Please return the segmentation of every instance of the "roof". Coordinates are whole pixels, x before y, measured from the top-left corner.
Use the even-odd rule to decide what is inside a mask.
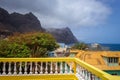
[[[96,67],[102,70],[120,70],[120,65],[118,66],[108,66],[105,62],[103,58],[104,57],[118,57],[119,59],[119,64],[120,62],[120,52],[118,51],[119,52],[113,51],[78,51],[78,54],[75,56],[78,58]]]
[[[112,52],[108,51],[103,53],[102,52],[102,56],[107,57],[120,57],[120,51],[110,51]]]

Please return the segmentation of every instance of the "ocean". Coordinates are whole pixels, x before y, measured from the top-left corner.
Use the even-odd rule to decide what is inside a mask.
[[[112,51],[120,51],[120,44],[99,44],[105,47],[107,47]]]
[[[99,44],[104,47],[110,48],[108,49],[111,51],[120,51],[120,44],[109,44],[97,43]],[[70,44],[66,46],[71,46],[75,44]],[[93,43],[88,43],[86,44],[91,45]]]

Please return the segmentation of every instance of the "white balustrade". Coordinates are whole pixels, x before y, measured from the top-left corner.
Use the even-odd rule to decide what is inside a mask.
[[[24,62],[0,62],[0,75],[22,75],[26,74],[25,75],[29,74],[33,75],[31,74],[37,74],[35,75],[40,74],[72,74],[74,73],[73,69],[74,67],[73,63],[75,62],[60,61],[59,62],[55,61],[56,62],[52,61],[47,62],[49,61],[44,62],[46,61],[39,62],[41,61],[38,62],[38,61],[33,62],[35,61],[30,62],[32,61],[27,61],[29,62],[25,61],[26,62],[22,61]],[[101,80],[101,79],[93,74],[83,67],[77,64],[76,67],[76,72],[77,72],[76,74],[79,79],[80,80]]]
[[[72,67],[73,67],[71,63],[70,62],[70,66],[67,62],[61,62],[63,61],[59,62],[13,62],[5,63],[7,62],[0,63],[2,66],[0,73],[2,73],[0,75],[22,75],[27,74],[25,75],[30,74],[64,74],[62,73],[67,74],[69,74],[67,73],[72,74],[73,72],[72,71]]]
[[[90,72],[79,65],[78,64],[76,69],[78,70],[76,70],[77,72],[76,76],[80,79],[78,80],[101,80],[101,79]]]

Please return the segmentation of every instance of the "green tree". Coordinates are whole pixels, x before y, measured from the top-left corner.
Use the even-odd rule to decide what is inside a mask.
[[[81,43],[77,43],[72,46],[72,50],[73,49],[86,50],[88,47],[88,45],[82,42]]]
[[[0,40],[0,57],[7,57],[8,52],[9,54],[8,42],[4,40]]]
[[[16,43],[11,43],[5,40],[1,40],[3,41],[0,41],[0,57],[29,57],[29,53],[31,52],[29,48],[27,46],[18,44]]]
[[[47,55],[45,54],[49,51],[52,51],[59,47],[57,43],[56,42],[56,41],[53,36],[47,33],[42,33],[36,32],[38,33],[31,33],[19,34],[12,36],[8,38],[9,41],[15,43],[22,45],[26,45],[31,51],[31,57],[46,57]]]

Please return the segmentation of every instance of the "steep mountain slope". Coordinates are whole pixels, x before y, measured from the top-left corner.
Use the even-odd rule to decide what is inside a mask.
[[[37,17],[32,13],[31,12],[26,14],[15,13],[15,12],[11,14],[7,13],[9,12],[7,11],[2,8],[0,8],[0,38],[1,36],[3,37],[4,35],[4,39],[8,34],[8,36],[14,33],[14,32],[18,32],[22,33],[27,32],[36,32],[34,31],[46,32],[46,31],[53,35],[58,42],[67,43],[65,44],[73,43],[77,42],[77,40],[73,34],[72,34],[71,30],[67,27],[68,28],[57,29],[53,29],[53,28],[45,30],[41,25],[41,24]]]
[[[65,28],[58,29],[52,28],[46,30],[53,35],[56,39],[58,42],[63,43],[69,44],[78,42],[78,41],[74,35],[73,34],[71,30],[67,27]]]

